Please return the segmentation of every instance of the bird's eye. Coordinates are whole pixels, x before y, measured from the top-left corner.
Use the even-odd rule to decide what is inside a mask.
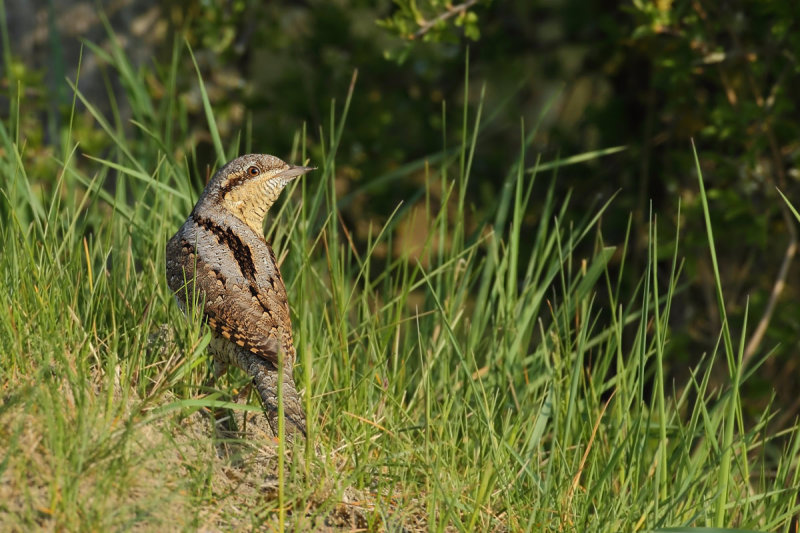
[[[247,169],[247,173],[251,176],[254,177],[259,175],[260,173],[260,169],[256,166],[251,166]]]

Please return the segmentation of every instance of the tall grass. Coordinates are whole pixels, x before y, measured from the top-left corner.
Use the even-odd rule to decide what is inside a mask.
[[[77,99],[70,114],[87,113],[114,143],[109,154],[83,154],[70,119],[48,175],[32,175],[18,109],[25,104],[11,88],[9,117],[0,122],[2,254],[0,258],[0,387],[0,522],[15,530],[39,528],[74,530],[189,528],[316,527],[325,521],[372,529],[629,531],[703,527],[792,531],[796,529],[799,437],[797,425],[779,435],[767,434],[770,409],[752,427],[743,424],[740,387],[759,367],[741,368],[742,339],[732,339],[726,318],[714,352],[693,355],[687,383],[669,383],[662,369],[670,351],[670,307],[681,280],[680,235],[664,235],[651,215],[647,268],[642,272],[626,271],[627,242],[606,244],[598,222],[613,200],[577,221],[567,217],[569,198],[556,198],[553,184],[559,165],[595,160],[607,151],[526,168],[534,130],[521,126],[519,151],[510,163],[498,201],[480,208],[491,215],[473,232],[466,225],[468,187],[482,176],[472,175],[485,99],[472,114],[465,106],[460,145],[432,152],[428,161],[409,162],[400,173],[374,178],[378,184],[423,171],[426,185],[412,205],[402,204],[360,244],[338,213],[347,200],[335,195],[336,162],[354,86],[318,133],[319,171],[295,185],[269,215],[267,233],[283,263],[301,365],[296,373],[308,411],[308,445],[278,469],[263,452],[277,446],[266,438],[235,457],[217,454],[217,436],[204,412],[220,407],[259,412],[256,397],[237,403],[232,400],[248,379],[235,370],[213,389],[206,388],[209,332],[196,316],[181,315],[164,281],[164,243],[189,213],[201,186],[189,178],[193,157],[176,140],[188,134],[177,96],[176,65],[190,53],[178,45],[163,82],[166,96],[155,100],[113,39],[110,50],[89,47],[113,68],[126,91],[131,118],[126,124],[115,107],[108,118],[72,84]],[[420,218],[427,235],[421,248],[396,250],[399,226]],[[212,105],[203,89],[204,106],[219,162],[238,153],[237,142],[225,146],[215,129]],[[297,163],[308,158],[305,128],[296,137],[294,154],[280,154]],[[714,365],[726,366],[731,381],[722,389],[710,386]],[[702,194],[710,251],[715,254],[708,199]],[[640,279],[634,294],[623,297],[621,280]],[[674,248],[666,262],[655,253],[666,238]],[[724,317],[724,290],[715,271],[720,314]],[[533,232],[525,220],[534,207],[541,213]]]

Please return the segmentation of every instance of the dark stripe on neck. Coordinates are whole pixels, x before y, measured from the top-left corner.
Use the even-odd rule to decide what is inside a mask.
[[[214,234],[218,241],[230,249],[240,269],[243,276],[252,283],[255,284],[256,269],[250,248],[228,227],[223,227],[208,218],[204,218],[193,212],[191,216],[196,224],[206,230]]]
[[[237,187],[242,183],[248,180],[249,178],[247,175],[243,174],[241,175],[237,175],[230,178],[220,187],[219,193],[221,198],[223,198],[232,190]]]

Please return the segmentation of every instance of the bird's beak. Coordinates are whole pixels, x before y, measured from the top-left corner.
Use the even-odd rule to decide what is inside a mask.
[[[273,177],[280,178],[288,180],[296,178],[309,172],[316,169],[316,167],[309,167],[290,165],[289,168],[280,172]]]

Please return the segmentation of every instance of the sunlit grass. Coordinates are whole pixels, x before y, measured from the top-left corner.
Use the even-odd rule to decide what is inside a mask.
[[[235,404],[235,395],[248,381],[235,371],[213,389],[206,387],[209,333],[196,316],[185,318],[177,308],[164,280],[164,243],[186,217],[199,193],[175,139],[186,133],[176,101],[175,68],[166,72],[166,97],[156,101],[113,42],[111,52],[91,48],[115,69],[127,91],[134,121],[124,124],[115,108],[108,119],[78,91],[77,99],[115,145],[109,154],[84,154],[68,128],[51,177],[27,173],[24,131],[17,134],[19,98],[13,93],[10,116],[0,124],[2,254],[0,258],[0,389],[0,522],[20,531],[36,527],[72,530],[190,528],[249,529],[263,525],[307,528],[322,521],[355,520],[350,526],[380,529],[614,531],[706,526],[790,531],[798,509],[798,428],[776,435],[766,433],[770,410],[751,428],[743,425],[740,386],[758,367],[742,370],[743,339],[732,339],[726,319],[715,352],[694,355],[687,383],[667,383],[661,367],[669,351],[671,301],[681,281],[680,235],[664,235],[650,216],[648,260],[643,272],[626,271],[627,243],[604,243],[598,222],[613,198],[578,221],[566,216],[569,197],[557,199],[552,184],[558,163],[529,167],[534,130],[521,126],[520,147],[511,158],[497,203],[479,206],[489,217],[476,231],[467,230],[467,188],[482,177],[472,175],[485,99],[474,114],[465,108],[460,143],[402,167],[406,175],[422,171],[427,185],[412,205],[401,205],[358,243],[338,212],[350,200],[336,197],[336,152],[344,131],[353,87],[318,134],[311,163],[320,169],[291,188],[268,218],[267,233],[280,259],[289,294],[299,362],[295,375],[305,395],[309,440],[278,472],[273,443],[265,439],[231,457],[218,454],[209,411],[219,407],[258,411],[257,397]],[[399,226],[413,217],[423,220],[425,233],[419,248],[395,250]],[[296,136],[294,154],[275,154],[300,163],[310,157],[305,129]],[[711,388],[711,371],[716,363],[729,369],[729,386]],[[217,157],[237,155],[239,142],[225,146],[218,134],[212,136]],[[594,161],[614,149],[562,158],[563,165]],[[657,263],[658,241],[674,243],[670,261]],[[621,295],[621,279],[640,279],[635,294]],[[711,254],[714,250],[707,198],[702,194]],[[524,220],[535,205],[541,215],[533,231]],[[210,131],[215,132],[212,105],[202,91]],[[720,313],[724,317],[724,290],[716,273]],[[277,493],[263,487],[271,478],[279,479]],[[190,53],[177,45],[173,64]]]

